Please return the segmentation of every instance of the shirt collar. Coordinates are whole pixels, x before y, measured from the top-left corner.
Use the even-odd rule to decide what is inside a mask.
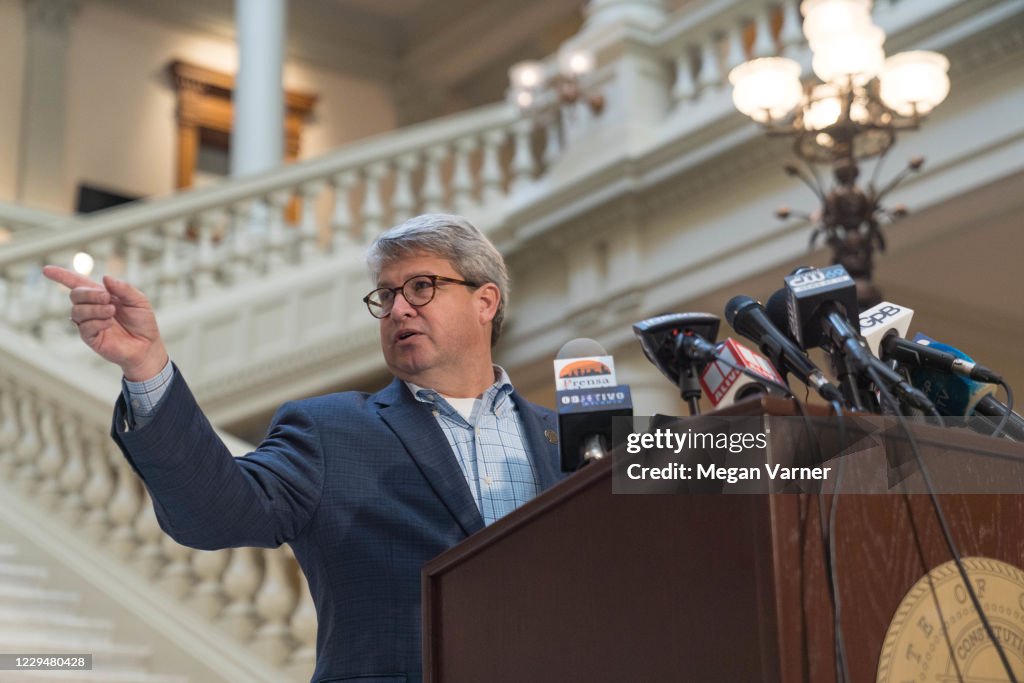
[[[484,408],[492,412],[497,412],[508,400],[514,388],[506,371],[498,365],[493,366],[495,378],[494,384],[487,388],[479,398],[483,404]],[[422,387],[406,380],[405,384],[417,401],[441,406],[455,412],[443,395],[433,389]]]

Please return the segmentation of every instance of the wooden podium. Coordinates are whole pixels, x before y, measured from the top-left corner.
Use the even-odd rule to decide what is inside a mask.
[[[951,559],[928,496],[919,494],[817,496],[809,494],[737,495],[612,495],[612,463],[610,459],[589,465],[518,510],[431,561],[423,569],[423,680],[444,683],[574,681],[814,682],[835,680],[833,617],[819,516],[836,500],[835,558],[848,667],[852,681],[874,681],[883,639],[903,595],[929,570]],[[1024,565],[1024,494],[967,495],[959,493],[938,496],[961,554],[996,559],[1020,567]],[[953,476],[968,487],[972,479],[1024,482],[1024,447],[957,429],[914,426],[921,453],[939,454],[933,477]],[[793,405],[780,399],[758,399],[731,407],[730,414],[793,415]]]

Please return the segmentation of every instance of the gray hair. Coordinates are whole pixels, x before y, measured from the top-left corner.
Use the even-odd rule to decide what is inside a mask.
[[[410,219],[389,229],[377,237],[370,247],[366,256],[371,279],[375,284],[384,265],[418,253],[425,252],[448,260],[463,279],[478,284],[493,283],[499,288],[500,300],[492,322],[491,341],[492,348],[499,339],[509,292],[509,278],[503,257],[490,240],[466,219],[458,215],[442,214],[425,214]]]

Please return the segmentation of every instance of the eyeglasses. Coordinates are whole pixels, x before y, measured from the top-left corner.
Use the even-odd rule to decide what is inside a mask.
[[[401,292],[406,301],[413,307],[421,307],[431,302],[435,295],[438,281],[462,285],[475,288],[481,285],[440,275],[417,275],[410,278],[401,286],[390,288],[384,287],[373,290],[363,299],[371,315],[379,319],[385,318],[391,313],[397,293]]]

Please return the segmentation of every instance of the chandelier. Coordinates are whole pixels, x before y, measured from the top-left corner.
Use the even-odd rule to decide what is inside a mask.
[[[524,115],[535,116],[545,111],[558,111],[575,107],[579,103],[585,103],[593,114],[599,114],[604,108],[604,98],[600,93],[594,92],[587,82],[588,76],[594,71],[595,59],[591,51],[583,49],[562,50],[554,64],[531,60],[518,62],[509,69],[510,86],[508,96]]]
[[[801,83],[801,65],[793,59],[778,57],[751,59],[730,71],[734,105],[742,113],[764,126],[768,134],[793,137],[793,153],[807,165],[806,172],[790,164],[785,171],[808,184],[823,204],[819,213],[801,215],[815,224],[810,246],[822,234],[833,251],[833,263],[842,263],[858,283],[858,299],[863,308],[881,301],[881,294],[871,281],[874,250],[884,251],[885,243],[880,225],[906,213],[902,206],[889,211],[880,207],[880,200],[911,172],[919,170],[924,160],[915,157],[895,179],[879,190],[873,177],[865,191],[856,184],[861,160],[884,156],[895,142],[897,131],[914,129],[949,94],[948,61],[942,54],[926,51],[907,51],[886,58],[883,46],[886,33],[871,20],[871,0],[803,0],[803,30],[812,51],[812,69],[818,82]],[[827,186],[815,170],[816,165],[831,166],[832,180]],[[778,214],[783,219],[795,213],[781,208]]]

